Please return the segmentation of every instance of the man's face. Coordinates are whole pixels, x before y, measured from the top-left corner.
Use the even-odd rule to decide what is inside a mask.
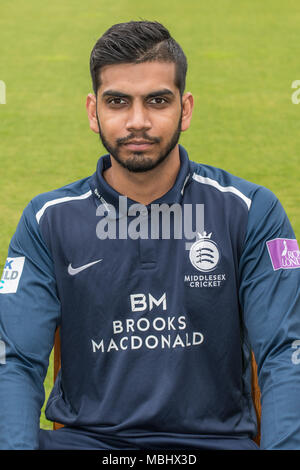
[[[178,142],[182,128],[182,104],[179,91],[175,84],[175,64],[164,62],[147,62],[139,64],[121,64],[106,66],[101,70],[101,83],[97,95],[97,118],[100,137],[104,146],[116,161],[129,171],[142,172],[153,169],[166,159]]]

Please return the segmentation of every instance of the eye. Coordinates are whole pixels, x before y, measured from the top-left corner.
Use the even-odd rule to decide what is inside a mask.
[[[118,97],[112,97],[114,98],[109,98],[107,101],[108,104],[114,106],[119,106],[125,104],[126,104],[126,100],[124,98]]]
[[[150,104],[161,105],[166,104],[168,101],[167,102],[166,98],[158,96],[159,97],[153,97],[150,101],[149,100]]]

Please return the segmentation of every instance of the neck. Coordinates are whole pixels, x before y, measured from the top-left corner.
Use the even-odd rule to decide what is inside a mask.
[[[162,163],[153,169],[145,172],[139,173],[131,172],[123,167],[111,156],[111,167],[103,172],[103,177],[108,184],[119,193],[143,205],[147,205],[166,194],[173,186],[180,168],[180,158],[178,144]]]

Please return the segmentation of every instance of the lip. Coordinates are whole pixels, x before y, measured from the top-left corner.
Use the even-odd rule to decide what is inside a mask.
[[[152,142],[147,141],[143,141],[133,140],[135,141],[131,141],[125,144],[126,147],[131,150],[137,150],[141,151],[142,150],[146,150],[150,148],[153,144]]]

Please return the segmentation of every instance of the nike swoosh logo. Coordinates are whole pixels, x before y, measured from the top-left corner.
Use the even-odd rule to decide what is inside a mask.
[[[101,259],[96,261],[95,261],[79,267],[77,268],[73,268],[70,262],[68,269],[68,273],[73,276],[95,264],[103,260]]]

